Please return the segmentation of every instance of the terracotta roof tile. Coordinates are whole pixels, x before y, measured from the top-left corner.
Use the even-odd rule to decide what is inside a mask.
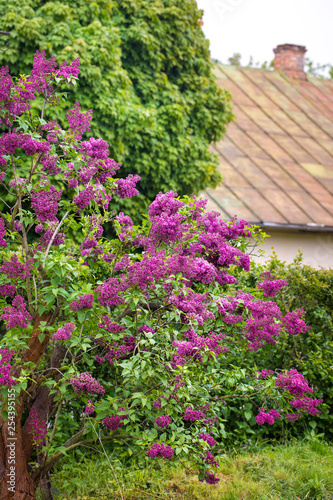
[[[243,201],[238,198],[228,187],[222,185],[218,187],[214,190],[207,189],[205,192],[209,197],[212,201],[214,201],[221,211],[225,213],[230,218],[236,217],[239,219],[243,219],[247,220],[251,222],[259,222],[260,220],[246,205]]]
[[[210,206],[222,212],[225,217],[237,216],[255,223],[299,225],[303,226],[317,224],[333,227],[333,83],[327,80],[309,78],[307,82],[289,79],[282,72],[218,65],[214,68],[218,84],[231,92],[236,122],[229,125],[225,138],[212,148],[219,158],[219,169],[224,179],[223,185],[213,190],[207,190]]]

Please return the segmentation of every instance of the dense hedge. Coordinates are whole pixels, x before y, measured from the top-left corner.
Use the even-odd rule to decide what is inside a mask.
[[[272,427],[266,426],[259,429],[253,416],[255,407],[249,402],[245,404],[246,414],[244,415],[243,401],[229,409],[234,416],[234,420],[229,418],[225,430],[225,436],[229,443],[239,442],[243,443],[260,436],[277,438],[285,438],[291,435],[302,435],[312,429],[317,433],[323,433],[327,439],[333,439],[333,283],[333,270],[315,269],[302,264],[302,256],[298,255],[292,264],[287,265],[275,256],[264,266],[252,263],[251,272],[242,279],[250,290],[258,283],[260,274],[264,271],[271,271],[274,278],[288,280],[289,286],[282,289],[274,299],[278,304],[283,314],[301,307],[305,310],[305,317],[306,323],[313,328],[300,336],[281,334],[277,341],[277,346],[266,345],[257,353],[253,353],[245,359],[235,359],[235,363],[244,368],[251,369],[255,363],[259,369],[289,369],[294,367],[305,376],[319,397],[324,399],[324,403],[321,408],[322,413],[315,418],[308,416],[288,426],[278,423]]]
[[[64,127],[65,114],[73,102],[79,100],[83,110],[94,108],[91,135],[104,138],[110,146],[110,157],[123,164],[121,176],[137,173],[143,177],[139,185],[140,197],[125,201],[127,213],[134,215],[145,210],[148,200],[152,201],[159,191],[175,190],[181,195],[196,193],[207,186],[214,186],[220,177],[216,170],[217,162],[207,148],[212,141],[220,139],[231,116],[230,95],[218,87],[212,74],[209,46],[200,26],[202,11],[198,10],[196,0],[99,0],[93,1],[79,0],[48,1],[44,0],[0,0],[1,29],[11,32],[10,49],[0,53],[0,65],[8,65],[11,75],[29,73],[36,50],[45,49],[47,57],[54,54],[58,62],[81,57],[80,87],[69,93],[67,102],[52,111]]]

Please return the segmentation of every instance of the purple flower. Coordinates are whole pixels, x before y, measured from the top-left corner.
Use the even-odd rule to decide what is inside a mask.
[[[264,293],[264,297],[274,297],[283,287],[288,285],[288,281],[281,279],[274,280],[266,279],[265,280],[257,285],[259,287],[263,289]]]
[[[302,374],[298,373],[297,369],[291,369],[286,373],[286,377],[279,373],[276,382],[276,386],[280,387],[283,389],[288,391],[292,395],[297,397],[301,397],[305,393],[313,392],[313,389],[310,388],[307,381]]]
[[[307,326],[303,320],[300,318],[305,314],[303,309],[298,309],[292,312],[288,312],[284,318],[282,320],[285,325],[287,331],[292,335],[296,335],[300,334],[305,333],[310,330],[311,330],[311,327]]]
[[[59,328],[55,334],[53,336],[52,340],[55,341],[66,340],[71,338],[72,332],[73,332],[75,328],[75,324],[73,323],[68,323],[63,326],[64,327]]]
[[[311,415],[321,414],[321,412],[315,408],[323,402],[323,401],[324,400],[320,399],[302,398],[302,399],[295,400],[290,402],[290,404],[293,408],[297,410],[301,410],[305,411]]]
[[[86,294],[79,297],[78,296],[79,301],[75,301],[70,304],[70,308],[74,311],[77,311],[83,308],[92,308],[93,306],[93,300],[94,296],[91,294]]]
[[[81,112],[80,104],[77,100],[72,109],[67,113],[66,118],[68,121],[70,130],[73,134],[76,140],[81,140],[83,134],[90,131],[90,123],[92,116],[93,111],[91,109],[86,112]]]
[[[28,327],[28,323],[33,319],[30,315],[26,310],[26,305],[24,300],[22,296],[18,295],[12,300],[12,307],[8,306],[3,308],[4,313],[1,315],[0,319],[4,320],[8,322],[6,326],[7,330],[15,327],[26,328]]]
[[[163,415],[156,418],[156,423],[158,427],[164,428],[168,427],[169,423],[170,425],[172,421],[171,417],[164,415]]]
[[[302,413],[298,413],[290,414],[292,413],[288,413],[284,416],[286,416],[287,420],[291,421],[295,421],[301,418],[302,417]]]
[[[29,136],[22,146],[22,147],[25,151],[27,155],[32,156],[37,153],[46,153],[50,150],[51,146],[48,142],[41,141],[37,141],[37,140],[32,138]]]
[[[182,418],[186,421],[196,421],[201,420],[205,418],[205,413],[204,413],[200,411],[193,410],[189,407],[188,406],[185,410],[184,417]]]
[[[212,473],[208,473],[210,472],[206,471],[203,478],[199,480],[202,482],[206,482],[209,484],[217,484],[220,480],[219,478],[215,477],[216,476]]]
[[[34,210],[40,222],[49,221],[57,221],[56,217],[55,217],[58,211],[58,205],[62,194],[62,190],[56,191],[54,186],[50,184],[50,189],[46,190],[36,191],[32,193],[31,200],[31,206]]]
[[[70,378],[70,382],[73,387],[75,391],[78,395],[84,394],[86,395],[89,393],[104,394],[105,392],[104,388],[98,382],[89,372],[84,372],[75,377]]]
[[[16,220],[15,219],[14,224],[15,231],[19,232],[22,231],[22,226],[20,222]]]
[[[260,411],[260,412],[255,418],[257,422],[260,426],[265,424],[266,423],[270,425],[274,425],[275,420],[282,418],[279,412],[275,410],[272,410],[267,413]]]
[[[7,246],[7,242],[2,238],[5,236],[6,230],[4,221],[1,217],[0,220],[0,246]]]
[[[119,282],[117,278],[108,278],[103,284],[98,286],[96,290],[99,293],[98,298],[100,305],[112,307],[112,306],[121,304],[123,303],[123,299],[119,294],[128,288],[124,282]]]
[[[274,374],[274,371],[270,370],[265,370],[265,369],[260,372],[260,370],[257,370],[258,375],[257,376],[258,379],[265,379],[270,376]]]
[[[84,210],[87,206],[88,207],[95,196],[94,188],[90,185],[84,190],[80,192],[77,196],[73,198],[74,203],[76,204],[79,210],[80,211]]]
[[[102,321],[97,325],[101,328],[103,328],[109,332],[114,333],[120,333],[126,329],[125,327],[118,324],[119,323],[112,322],[112,321],[105,313],[102,318],[103,321]]]
[[[208,450],[206,453],[206,459],[205,457],[204,461],[207,465],[211,465],[215,467],[219,467],[219,464]]]
[[[11,256],[11,260],[6,262],[1,266],[0,270],[7,278],[12,279],[18,278],[22,280],[26,280],[26,277],[30,276],[31,265],[29,263],[23,264],[19,262],[16,254]]]
[[[85,413],[90,416],[91,415],[93,414],[96,408],[92,402],[93,401],[88,400],[88,403],[85,408]]]
[[[168,445],[164,445],[161,443],[155,443],[149,450],[147,453],[149,457],[153,458],[160,457],[167,459],[170,459],[174,454],[174,450],[170,447]]]
[[[155,329],[150,327],[145,324],[143,326],[138,329],[139,334],[141,332],[156,334],[155,333]]]
[[[43,156],[41,162],[43,166],[42,166],[41,170],[46,172],[50,175],[56,175],[60,173],[61,169],[58,165],[57,167],[58,157],[55,155],[51,155],[47,154]]]
[[[151,203],[148,211],[151,221],[153,216],[161,216],[163,213],[167,216],[171,216],[176,214],[179,208],[185,205],[184,203],[176,199],[178,195],[175,191],[171,191],[164,194],[161,192],[157,195],[155,201]]]
[[[47,432],[47,427],[46,423],[40,420],[38,416],[37,411],[35,406],[33,406],[30,411],[29,415],[27,419],[27,432],[32,434],[33,436],[34,443],[39,444],[37,443],[43,442],[46,436]]]
[[[107,429],[115,431],[116,430],[124,425],[123,419],[124,420],[129,419],[128,415],[121,415],[115,414],[117,415],[112,415],[107,417],[102,420],[102,422],[106,427]]]
[[[6,296],[8,297],[12,297],[14,296],[16,291],[16,287],[13,285],[6,284],[4,285],[0,285],[0,295]]]
[[[76,58],[69,66],[66,60],[65,60],[54,73],[58,77],[68,78],[72,76],[73,77],[77,78],[80,72],[80,58]]]
[[[12,132],[13,133],[3,133],[0,138],[0,146],[3,151],[2,155],[3,154],[7,154],[5,153],[13,154],[17,148],[22,148],[23,146],[26,142],[28,138],[30,138],[31,137],[26,134],[24,134]]]
[[[136,346],[136,338],[132,336],[124,336],[122,345],[115,341],[112,345],[107,344],[106,346],[107,353],[105,356],[105,360],[109,362],[112,366],[115,360],[125,356],[134,351]]]
[[[11,378],[10,369],[11,371],[11,364],[10,366],[11,359],[15,354],[15,350],[9,351],[8,347],[3,347],[5,348],[0,349],[0,386],[5,386],[10,387],[19,383],[15,380]]]
[[[115,191],[115,194],[119,195],[121,199],[128,198],[135,196],[139,193],[137,189],[135,189],[135,186],[137,182],[141,180],[140,176],[136,174],[136,175],[129,174],[125,179],[119,179],[115,182],[117,182],[117,187]]]
[[[206,433],[201,433],[199,436],[199,438],[207,442],[210,447],[215,446],[217,444],[215,440],[210,434]]]

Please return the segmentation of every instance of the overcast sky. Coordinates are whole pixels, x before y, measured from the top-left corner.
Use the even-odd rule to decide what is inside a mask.
[[[210,41],[210,48],[212,57],[226,63],[229,57],[238,51],[242,56],[242,64],[247,64],[251,55],[255,61],[263,62],[272,60],[274,55],[272,49],[279,44],[289,43],[301,45],[305,45],[308,50],[306,56],[316,63],[324,64],[328,63],[333,64],[333,0],[197,0],[198,7],[204,10],[203,29],[206,36]]]

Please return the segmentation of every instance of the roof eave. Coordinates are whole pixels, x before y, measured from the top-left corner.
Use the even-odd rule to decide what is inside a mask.
[[[329,233],[333,232],[333,226],[329,226],[322,224],[316,224],[312,223],[304,224],[284,224],[269,222],[263,221],[265,222],[257,222],[253,224],[259,226],[263,229],[268,229],[278,231],[296,232],[325,233]]]

